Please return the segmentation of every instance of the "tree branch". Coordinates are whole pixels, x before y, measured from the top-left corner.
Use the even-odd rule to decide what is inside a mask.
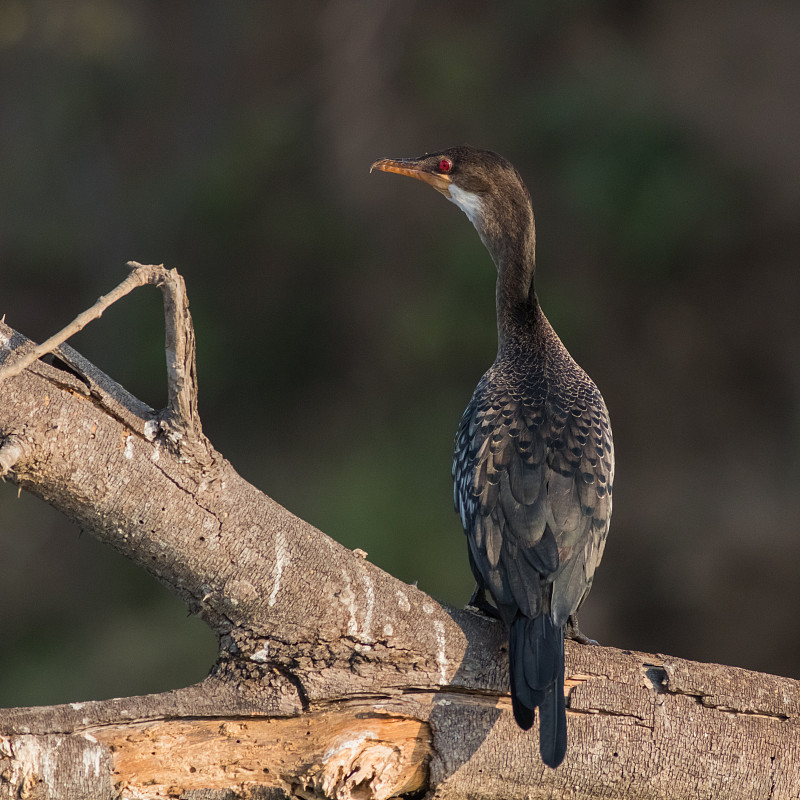
[[[395,579],[299,519],[242,479],[203,437],[196,410],[194,343],[182,279],[166,269],[160,279],[173,330],[167,334],[171,408],[157,415],[63,343],[56,353],[70,371],[36,361],[0,383],[0,469],[19,485],[42,498],[166,583],[218,634],[221,652],[209,678],[199,685],[159,695],[0,712],[0,797],[275,797],[386,798],[420,790],[435,798],[608,797],[721,797],[752,800],[800,796],[799,759],[800,684],[791,680],[665,657],[567,643],[567,681],[570,746],[564,766],[552,771],[540,764],[535,733],[524,733],[514,725],[507,693],[505,635],[499,623],[471,612],[444,608],[426,594]],[[0,364],[15,363],[34,346],[0,322]]]
[[[52,352],[69,338],[83,329],[91,322],[99,318],[108,307],[137,287],[163,279],[164,267],[150,266],[146,267],[130,261],[131,272],[127,278],[108,294],[100,297],[93,306],[81,313],[63,329],[49,338],[42,344],[32,347],[18,357],[0,368],[0,381],[16,376],[38,359]]]

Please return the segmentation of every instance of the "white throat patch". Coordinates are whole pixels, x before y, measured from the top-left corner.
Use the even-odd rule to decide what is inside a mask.
[[[449,199],[457,205],[467,216],[474,226],[480,230],[479,224],[483,216],[482,201],[479,195],[463,190],[451,183],[448,187],[449,195]]]

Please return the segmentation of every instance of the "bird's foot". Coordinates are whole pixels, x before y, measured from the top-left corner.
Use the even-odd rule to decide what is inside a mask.
[[[477,586],[467,605],[467,608],[472,608],[494,619],[501,619],[500,613],[496,607],[490,603],[486,597],[485,590]]]
[[[599,643],[595,640],[590,638],[581,632],[578,626],[577,614],[572,614],[568,619],[565,628],[565,635],[566,637],[585,645],[598,645]]]

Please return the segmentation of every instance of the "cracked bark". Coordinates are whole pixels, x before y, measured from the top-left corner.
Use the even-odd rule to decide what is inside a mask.
[[[167,336],[171,407],[159,414],[136,399],[65,344],[57,352],[59,368],[38,361],[0,384],[0,471],[159,578],[217,633],[220,655],[208,678],[198,685],[158,695],[0,711],[0,798],[311,798],[385,798],[406,794],[436,798],[724,798],[753,800],[800,797],[800,684],[794,680],[668,657],[567,643],[569,751],[562,767],[549,771],[539,760],[536,732],[523,733],[514,725],[508,698],[504,633],[498,623],[467,611],[446,608],[418,589],[398,581],[295,516],[242,479],[202,435],[196,412],[192,331],[179,284],[168,291],[175,327]],[[0,366],[34,345],[0,322]]]

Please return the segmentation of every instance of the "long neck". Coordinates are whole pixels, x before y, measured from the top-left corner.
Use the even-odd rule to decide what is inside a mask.
[[[497,268],[496,303],[498,334],[498,349],[500,354],[521,343],[520,339],[527,339],[540,317],[538,303],[534,289],[535,257],[535,231],[532,213],[528,207],[526,215],[521,215],[516,224],[506,228],[502,236],[492,237],[488,235],[482,237]]]

